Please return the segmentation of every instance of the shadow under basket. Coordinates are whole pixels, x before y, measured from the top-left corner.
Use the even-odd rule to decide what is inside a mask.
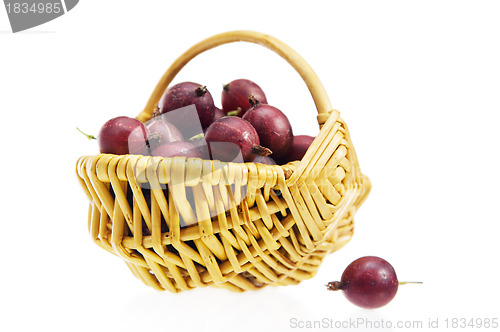
[[[222,44],[241,41],[259,44],[272,50],[289,62],[306,83],[315,103],[320,131],[302,160],[279,166],[250,163],[240,164],[181,157],[167,158],[133,155],[118,155],[102,154],[78,158],[76,168],[78,178],[90,202],[88,228],[92,238],[100,247],[122,258],[136,277],[155,289],[176,292],[201,287],[212,286],[235,291],[256,290],[268,285],[292,285],[314,276],[325,256],[344,246],[352,238],[354,214],[370,191],[370,181],[361,172],[348,130],[338,111],[332,109],[327,94],[313,70],[296,52],[280,41],[268,35],[251,31],[233,31],[216,35],[200,42],[181,55],[165,73],[153,92],[145,108],[136,118],[144,122],[150,120],[156,105],[167,87],[182,67],[198,54]]]

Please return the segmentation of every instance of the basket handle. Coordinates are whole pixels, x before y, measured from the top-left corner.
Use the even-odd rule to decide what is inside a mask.
[[[255,43],[268,48],[276,53],[286,60],[299,74],[306,84],[311,94],[316,106],[318,113],[317,121],[321,127],[327,119],[332,110],[331,104],[326,92],[320,80],[312,69],[301,56],[287,45],[274,37],[262,33],[251,31],[231,31],[212,36],[194,45],[180,56],[167,70],[161,78],[151,95],[143,111],[137,117],[140,121],[144,122],[150,119],[155,108],[165,90],[181,69],[193,58],[205,51],[224,44],[240,41]]]

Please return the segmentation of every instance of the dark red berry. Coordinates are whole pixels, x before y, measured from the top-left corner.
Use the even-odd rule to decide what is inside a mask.
[[[213,99],[206,87],[196,83],[190,82],[182,82],[168,88],[162,97],[159,104],[160,113],[163,114],[191,105],[195,105],[198,116],[198,119],[194,119],[192,115],[187,112],[177,114],[172,117],[168,117],[168,121],[175,125],[187,140],[194,135],[201,133],[201,129],[207,128],[211,123],[214,117],[215,107]]]
[[[289,151],[284,158],[284,164],[292,161],[301,160],[305,154],[307,150],[312,143],[315,137],[310,136],[306,135],[298,135],[293,137],[293,141]]]
[[[200,151],[202,159],[210,159],[210,156],[207,143],[203,134],[200,134],[190,139],[189,142],[190,143],[194,146]]]
[[[267,104],[267,99],[262,89],[255,83],[249,80],[243,79],[237,79],[225,85],[224,86],[221,99],[222,101],[222,108],[225,114],[234,111],[241,110],[237,115],[241,117],[252,107],[251,103],[249,101],[249,96],[253,95],[256,100],[261,103]]]
[[[249,122],[238,117],[231,116],[224,117],[214,122],[207,130],[205,135],[205,139],[208,144],[212,160],[219,160],[229,162],[237,160],[239,153],[244,161],[253,161],[256,155],[266,154],[270,154],[269,149],[263,148],[260,144],[259,137],[254,127]]]
[[[293,134],[291,125],[285,114],[275,107],[265,104],[258,103],[244,114],[243,119],[248,121],[254,127],[258,134],[260,140],[260,144],[270,149],[273,153],[273,157],[276,161],[282,158],[288,153],[293,141]]]
[[[160,117],[156,117],[148,123],[147,123],[146,127],[148,134],[148,140],[151,151],[162,145],[173,142],[180,141],[184,140],[182,135],[178,129],[172,124],[166,121],[162,121]]]
[[[216,106],[214,114],[213,121],[214,122],[223,117],[224,115],[225,117],[225,114],[223,110],[217,107]]]
[[[384,306],[392,300],[397,292],[399,284],[394,268],[385,260],[381,258],[373,256],[368,256],[357,259],[353,262],[345,269],[340,282],[332,282],[327,285],[329,290],[342,290],[349,301],[361,307],[368,308],[376,308]]]
[[[175,141],[177,142],[172,142],[158,147],[152,151],[152,156],[157,156],[167,158],[177,157],[196,158],[201,158],[202,156],[199,150],[193,145],[187,142]]]
[[[101,153],[115,154],[119,155],[130,154],[148,155],[147,140],[147,134],[145,126],[137,119],[124,116],[120,116],[109,120],[102,126],[98,135],[98,145]]]

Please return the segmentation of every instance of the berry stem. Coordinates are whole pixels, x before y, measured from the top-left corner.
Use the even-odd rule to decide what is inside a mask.
[[[243,110],[239,107],[235,110],[231,111],[227,113],[227,116],[236,116]]]
[[[195,89],[196,96],[201,97],[205,95],[208,91],[206,87],[207,86],[200,86]]]
[[[97,139],[95,136],[91,135],[89,135],[83,132],[77,127],[76,128],[77,130],[84,135],[90,140]]]
[[[417,281],[405,281],[403,282],[399,282],[399,285],[414,284],[423,284],[423,282]]]
[[[257,107],[260,103],[255,97],[252,93],[250,93],[248,98],[249,100],[249,102],[252,108]]]
[[[152,116],[155,120],[159,118],[157,118],[160,114],[160,109],[158,104],[156,104],[154,109],[153,112]]]
[[[342,290],[344,288],[344,284],[342,282],[336,281],[332,281],[334,282],[330,282],[326,285],[327,289],[327,290],[334,291]]]
[[[204,133],[199,133],[201,134],[198,134],[190,138],[190,140],[192,140],[204,138]]]
[[[265,157],[273,153],[272,152],[270,149],[269,149],[260,145],[254,145],[252,148],[252,153],[255,155],[261,156]]]

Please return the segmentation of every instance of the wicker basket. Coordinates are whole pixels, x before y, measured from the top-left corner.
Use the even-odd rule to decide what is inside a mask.
[[[213,36],[195,45],[179,57],[164,74],[151,96],[145,108],[136,118],[144,122],[152,117],[153,110],[164,91],[181,68],[198,54],[222,44],[243,41],[260,44],[274,51],[292,65],[306,83],[316,105],[320,132],[302,160],[282,166],[273,166],[251,163],[239,164],[180,157],[166,158],[132,155],[116,155],[104,154],[82,157],[77,161],[77,175],[90,201],[88,227],[93,240],[104,249],[123,258],[135,276],[154,289],[176,292],[197,287],[214,286],[235,291],[256,290],[267,285],[291,285],[314,276],[325,256],[345,245],[353,235],[353,215],[366,197],[371,187],[368,178],[361,173],[347,127],[336,110],[332,110],[329,99],[319,79],[310,67],[296,52],[280,41],[265,34],[249,31],[234,31]],[[191,221],[190,226],[181,227],[182,221]]]

